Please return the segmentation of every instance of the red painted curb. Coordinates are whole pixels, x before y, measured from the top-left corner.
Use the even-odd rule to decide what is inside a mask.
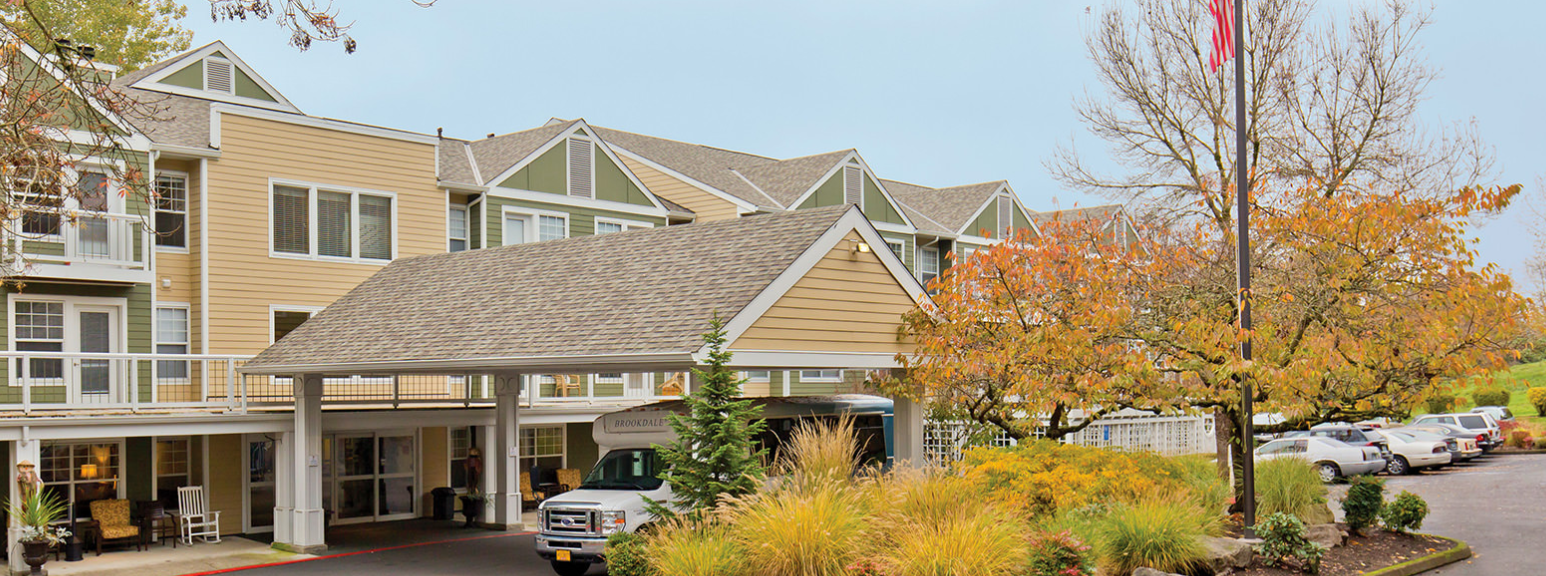
[[[408,544],[307,558],[223,569],[185,574],[180,576],[208,576],[269,567],[286,565],[388,551],[416,547],[497,538],[536,534],[534,531],[470,537]]]

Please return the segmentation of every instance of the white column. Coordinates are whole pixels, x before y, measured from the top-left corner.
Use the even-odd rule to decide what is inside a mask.
[[[294,456],[296,445],[294,432],[284,432],[279,435],[275,445],[275,504],[273,528],[274,542],[294,543],[292,515],[295,508],[294,488],[297,476],[294,470]],[[244,449],[248,448],[248,438],[242,437]]]
[[[521,514],[522,501],[519,482],[519,446],[518,429],[519,395],[522,381],[520,373],[495,374],[496,417],[493,433],[494,439],[487,462],[496,484],[491,503],[492,515],[487,517],[490,528],[506,530],[524,530]]]
[[[294,376],[294,429],[284,439],[293,439],[290,450],[281,452],[278,456],[287,456],[288,466],[279,465],[276,474],[287,472],[283,477],[289,480],[290,509],[286,512],[276,505],[276,518],[275,547],[300,553],[316,553],[326,550],[324,538],[324,512],[322,508],[321,441],[321,404],[323,389],[322,375],[307,374]],[[289,527],[288,540],[281,540],[280,523]]]
[[[17,471],[17,463],[24,460],[30,461],[35,465],[40,465],[41,460],[40,451],[40,441],[33,439],[10,442],[10,461],[7,469],[9,481],[9,495],[20,495],[19,487],[16,481]],[[23,560],[24,555],[19,540],[19,532],[13,519],[12,523],[7,532],[7,546],[10,572],[17,574],[25,574],[30,570]],[[24,431],[23,438],[28,435]]]
[[[924,417],[925,409],[922,403],[897,396],[894,400],[893,434],[894,438],[894,454],[895,464],[902,465],[922,466],[926,463],[924,447]]]

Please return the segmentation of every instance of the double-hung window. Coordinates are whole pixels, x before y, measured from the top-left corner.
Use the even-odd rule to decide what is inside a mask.
[[[156,354],[187,354],[189,350],[189,309],[185,307],[158,307],[156,311]],[[189,365],[188,361],[170,360],[157,360],[157,377],[162,381],[186,381],[189,376]]]
[[[57,189],[39,183],[28,181],[21,181],[12,193],[13,198],[22,206],[21,229],[22,233],[30,236],[57,235],[60,230],[60,212],[63,198]]]
[[[940,253],[938,247],[924,247],[919,249],[918,254],[918,271],[920,281],[926,285],[940,274]]]
[[[469,245],[468,238],[468,210],[466,205],[454,204],[448,208],[447,230],[448,252],[454,252],[467,250]]]
[[[331,189],[325,187],[283,184],[274,184],[272,194],[272,248],[275,253],[317,257],[380,260],[390,260],[393,256],[393,197],[386,193]]]
[[[544,469],[555,469],[563,467],[565,451],[564,441],[565,433],[564,426],[521,427],[519,443],[522,471],[534,465]]]
[[[547,214],[539,214],[508,212],[504,214],[503,245],[519,244],[560,239],[567,237],[568,221],[566,216]]]
[[[901,240],[887,239],[885,242],[894,254],[900,259],[904,253],[907,244]]]
[[[156,487],[157,499],[165,504],[175,506],[177,489],[191,485],[190,476],[191,469],[190,460],[189,440],[185,438],[164,438],[156,440],[155,451]]]
[[[156,176],[155,187],[155,209],[156,245],[166,247],[187,248],[187,175],[178,173],[161,173]]]
[[[802,382],[838,382],[843,379],[843,370],[801,370],[800,377]]]
[[[454,489],[468,489],[468,479],[467,460],[471,454],[471,449],[477,446],[475,429],[471,427],[451,427],[449,436],[450,476],[450,486]]]
[[[65,343],[64,303],[56,301],[34,301],[16,300],[14,304],[14,338],[17,351],[63,352]],[[59,358],[32,358],[29,362],[29,376],[34,384],[47,385],[58,385],[63,383],[64,371],[64,360]],[[21,366],[18,359],[16,382],[20,382]]]

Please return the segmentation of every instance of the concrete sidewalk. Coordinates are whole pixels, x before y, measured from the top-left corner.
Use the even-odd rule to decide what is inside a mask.
[[[92,551],[80,562],[49,561],[45,566],[50,576],[165,576],[197,573],[307,558],[312,556],[278,551],[271,548],[265,543],[236,536],[228,536],[218,543],[196,542],[193,546],[179,545],[175,550],[169,545],[154,544],[146,551],[115,549],[97,557]]]

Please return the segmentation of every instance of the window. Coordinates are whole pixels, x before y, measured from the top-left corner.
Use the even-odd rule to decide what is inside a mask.
[[[17,351],[61,352],[65,350],[64,302],[27,301],[19,300],[14,302],[15,327],[14,336]],[[30,377],[34,383],[49,385],[63,384],[64,360],[59,358],[34,358],[30,360]],[[18,358],[17,370],[20,377],[21,365]],[[12,382],[20,384],[19,379]]]
[[[307,311],[281,310],[274,310],[272,319],[273,331],[273,341],[277,342],[286,335],[298,327],[308,319],[314,313]]]
[[[455,489],[468,489],[467,459],[471,449],[477,446],[477,440],[474,427],[456,427],[450,429],[449,446],[451,480],[449,485]]]
[[[272,250],[277,253],[338,258],[354,258],[380,260],[390,260],[393,255],[393,200],[389,195],[354,191],[341,191],[298,186],[274,184],[272,196]]]
[[[899,240],[888,239],[884,241],[894,254],[900,259],[905,251],[906,242]]]
[[[801,380],[805,382],[813,382],[817,381],[826,382],[834,382],[841,381],[843,377],[843,370],[802,370],[800,373]]]
[[[171,508],[177,507],[176,493],[178,488],[191,485],[190,476],[189,441],[183,437],[175,439],[158,439],[155,446],[156,488],[157,499]]]
[[[572,137],[568,141],[569,179],[569,194],[573,196],[592,197],[592,147],[590,140]]]
[[[742,377],[752,382],[769,382],[771,379],[771,372],[768,370],[750,370],[742,373]]]
[[[454,252],[468,250],[468,214],[466,205],[453,204],[448,211],[447,231],[448,239],[448,252]]]
[[[926,284],[940,274],[940,253],[938,247],[925,247],[919,249],[918,258],[918,268],[920,281]]]
[[[530,467],[536,467],[546,470],[555,470],[564,466],[564,440],[565,430],[563,426],[545,426],[541,427],[524,427],[520,429],[519,445],[521,470],[525,471]],[[534,482],[539,482],[534,476]]]
[[[157,174],[155,185],[155,207],[156,245],[161,246],[183,248],[187,248],[187,176],[182,174],[168,173]]]
[[[62,196],[54,188],[24,180],[12,194],[18,204],[33,208],[23,212],[21,226],[23,234],[35,236],[58,234],[60,225],[59,211],[62,205]]]
[[[159,307],[156,311],[156,354],[187,354],[189,350],[189,310],[185,307]],[[189,365],[188,361],[166,360],[157,360],[158,379],[162,381],[177,381],[186,380],[189,376]]]
[[[650,228],[653,226],[649,223],[610,219],[598,217],[595,221],[595,234],[599,235],[603,234]]]
[[[520,244],[535,241],[545,241],[563,238],[567,237],[567,216],[512,213],[505,213],[504,235],[503,240],[504,245]]]
[[[44,490],[53,493],[73,507],[77,518],[90,518],[89,501],[119,498],[121,454],[120,445],[116,443],[84,443],[44,443],[40,450],[39,475],[45,486]]]

